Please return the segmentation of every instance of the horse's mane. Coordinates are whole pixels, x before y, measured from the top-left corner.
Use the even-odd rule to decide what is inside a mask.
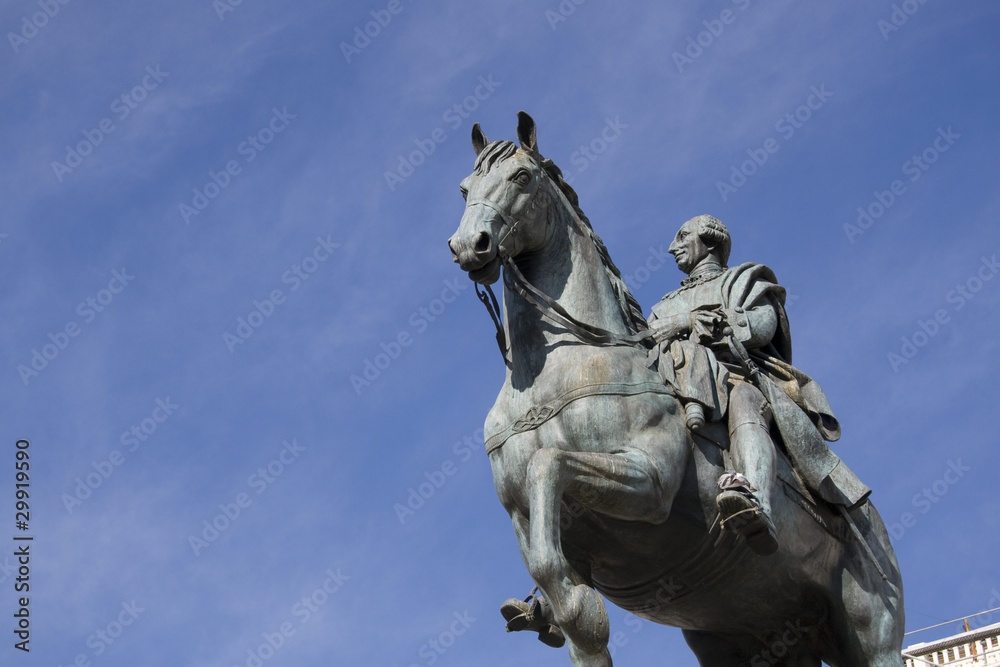
[[[643,315],[641,306],[630,292],[619,270],[612,260],[604,243],[594,230],[589,220],[579,206],[579,198],[571,186],[566,182],[560,169],[553,161],[538,154],[539,165],[557,185],[573,207],[577,215],[588,231],[591,240],[596,248],[618,302],[623,320],[630,333],[636,333],[648,329],[647,321]],[[494,165],[511,157],[517,152],[518,147],[514,142],[507,140],[492,142],[480,152],[475,163],[475,174],[484,175],[490,171]]]

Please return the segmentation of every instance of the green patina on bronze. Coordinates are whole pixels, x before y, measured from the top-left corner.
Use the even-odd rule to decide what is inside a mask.
[[[496,490],[509,515],[527,569],[542,595],[535,601],[508,600],[502,610],[510,630],[536,630],[545,643],[558,647],[564,636],[575,667],[611,666],[608,644],[610,629],[602,595],[622,608],[647,619],[680,628],[702,665],[899,666],[903,632],[902,580],[887,532],[863,485],[824,442],[839,437],[840,428],[819,385],[791,364],[790,334],[783,307],[784,292],[768,268],[750,263],[727,269],[728,245],[706,216],[686,222],[670,250],[690,278],[656,307],[648,323],[557,166],[539,154],[534,120],[521,111],[517,131],[519,143],[489,140],[477,125],[473,127],[474,171],[460,185],[468,203],[458,229],[449,241],[453,257],[475,282],[488,286],[504,276],[502,331],[498,337],[506,366],[504,384],[486,420],[485,431]],[[749,503],[742,518],[751,526],[772,524],[773,533],[741,533],[723,498]]]

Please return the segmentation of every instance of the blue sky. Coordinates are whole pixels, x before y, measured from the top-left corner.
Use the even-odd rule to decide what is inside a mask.
[[[2,475],[3,554],[12,553],[14,442],[31,442],[31,653],[12,648],[13,574],[0,568],[1,663],[32,665],[253,665],[328,665],[475,665],[568,664],[568,658],[527,636],[505,635],[498,605],[532,588],[480,445],[482,422],[504,378],[490,321],[444,245],[463,213],[457,183],[472,170],[471,125],[478,120],[491,139],[513,138],[519,108],[535,116],[540,150],[570,174],[585,210],[646,311],[682,277],[672,262],[649,271],[682,221],[709,212],[729,225],[734,261],[766,262],[787,288],[796,364],[821,382],[844,428],[836,450],[874,490],[874,502],[895,532],[910,630],[1000,605],[997,405],[1000,193],[995,182],[999,10],[994,2],[693,2],[677,3],[521,2],[463,3],[180,0],[163,4],[6,0],[2,5],[0,215]],[[617,665],[696,664],[677,630],[637,621],[611,607]],[[415,488],[437,483],[413,515],[397,513]]]

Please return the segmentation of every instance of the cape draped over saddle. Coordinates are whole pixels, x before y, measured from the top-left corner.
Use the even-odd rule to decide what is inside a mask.
[[[784,307],[786,293],[769,267],[760,264],[744,263],[705,280],[684,286],[666,295],[652,310],[651,320],[713,306],[736,316],[730,322],[739,338],[739,329],[748,326],[747,320],[738,315],[757,307],[771,305],[777,316],[777,326],[771,340],[758,347],[748,347],[749,358],[760,368],[761,390],[768,397],[783,444],[806,483],[827,501],[853,507],[864,501],[871,492],[830,449],[824,441],[837,441],[841,434],[841,428],[821,387],[810,376],[793,366],[790,330]],[[703,395],[711,392],[705,389],[705,383],[716,385],[718,394],[728,391],[725,385],[730,374],[748,381],[746,369],[722,347],[704,348],[708,362],[693,362],[699,355],[691,355],[692,344],[686,341],[684,346],[661,343],[651,353],[651,362],[656,362],[665,381],[671,381],[676,367],[690,363],[687,373],[702,373],[702,377],[695,377],[688,383],[700,386],[693,393]],[[714,418],[719,419],[725,411],[725,396],[715,396]]]

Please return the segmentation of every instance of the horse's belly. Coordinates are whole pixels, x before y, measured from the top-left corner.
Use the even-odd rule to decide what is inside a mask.
[[[828,582],[823,583],[819,563],[784,551],[765,557],[751,553],[744,540],[724,531],[719,541],[718,528],[708,534],[704,527],[672,519],[660,526],[638,525],[628,522],[602,527],[603,545],[591,553],[591,576],[594,587],[611,603],[640,617],[668,626],[724,633],[760,634],[781,626],[786,621],[817,622],[829,613]],[[564,551],[569,546],[564,535]]]
[[[602,582],[595,573],[595,588],[611,602],[641,618],[669,626],[730,634],[756,634],[780,627],[784,620],[801,620],[817,621],[827,615],[827,598],[819,588],[811,589],[780,574],[790,564],[776,563],[763,568],[743,561],[738,573],[734,571],[711,582],[690,581],[669,569],[661,570],[656,578],[636,584],[629,588],[611,588]],[[812,597],[805,605],[803,597]]]

